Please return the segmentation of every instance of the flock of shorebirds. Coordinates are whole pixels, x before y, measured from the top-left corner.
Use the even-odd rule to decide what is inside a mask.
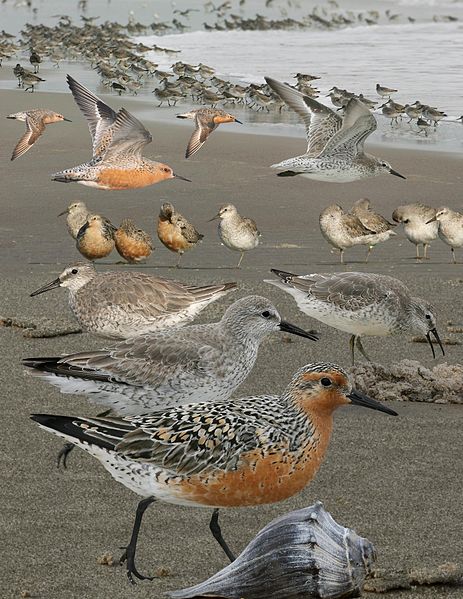
[[[222,536],[218,519],[219,507],[260,505],[280,501],[302,490],[316,474],[328,447],[334,409],[351,403],[395,415],[394,411],[354,389],[346,372],[334,363],[310,363],[295,373],[282,395],[229,399],[253,368],[261,342],[271,333],[281,330],[316,342],[318,334],[284,321],[275,306],[263,296],[250,296],[234,301],[217,323],[189,324],[200,311],[237,287],[236,282],[202,286],[189,285],[136,271],[98,272],[91,262],[70,264],[59,277],[34,292],[34,296],[62,286],[68,290],[70,308],[84,330],[113,340],[105,349],[51,357],[26,358],[22,363],[32,375],[58,387],[62,393],[82,394],[104,410],[97,418],[39,414],[31,416],[41,427],[67,440],[58,457],[65,463],[72,447],[78,446],[98,459],[114,478],[140,496],[131,538],[122,556],[129,580],[149,578],[138,571],[135,558],[138,535],[144,511],[154,500],[213,509],[210,529],[230,560],[236,558]],[[436,310],[424,299],[412,296],[404,283],[390,276],[357,272],[300,275],[273,269],[276,279],[268,281],[293,296],[302,312],[349,335],[352,362],[356,349],[368,360],[362,337],[419,334],[426,338],[435,357],[434,342],[445,352],[437,331]],[[301,175],[326,181],[343,182],[386,173],[400,176],[386,162],[364,152],[363,143],[377,124],[367,107],[354,97],[348,103],[342,116],[291,87],[267,77],[267,84],[303,118],[307,131],[307,153],[274,165],[281,175]],[[68,75],[68,85],[89,126],[93,148],[91,160],[52,175],[54,181],[75,182],[105,190],[134,189],[178,177],[170,166],[144,158],[141,151],[152,139],[140,121],[122,107],[117,113],[94,94]],[[74,202],[65,211],[68,229],[81,253],[91,261],[115,246],[129,262],[141,260],[152,250],[152,239],[127,219],[117,229],[103,216],[90,213],[82,202]],[[332,231],[368,236],[369,247],[391,234],[390,223],[370,210],[369,201],[360,201],[347,216],[336,206],[324,211],[320,222],[324,236],[342,252],[348,245]],[[220,240],[229,248],[243,253],[257,245],[259,234],[255,222],[241,217],[231,203],[218,211]],[[163,203],[158,222],[158,236],[164,245],[180,255],[202,237],[170,203]],[[26,133],[13,154],[14,159],[30,148],[48,123],[66,120],[63,116],[47,110],[33,110],[9,116],[26,121]],[[195,120],[195,131],[188,147],[190,155],[201,146],[223,117],[220,111],[209,109],[180,115]],[[429,243],[416,233],[413,218],[403,206],[394,212],[394,219],[403,222],[414,243]],[[425,213],[426,226],[437,230],[444,221],[444,211]],[[377,232],[378,224],[387,230]]]

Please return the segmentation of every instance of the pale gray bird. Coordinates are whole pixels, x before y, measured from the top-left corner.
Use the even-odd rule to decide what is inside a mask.
[[[222,205],[217,215],[210,220],[219,219],[218,232],[220,238],[223,244],[231,250],[240,252],[240,257],[236,268],[240,268],[244,253],[257,247],[259,243],[260,233],[254,220],[241,216],[233,204]]]
[[[175,326],[181,326],[190,322],[210,303],[222,297],[238,286],[235,282],[215,285],[195,286],[139,272],[97,272],[92,263],[78,263],[67,266],[59,277],[33,292],[30,296],[35,296],[59,287],[67,288],[69,295],[69,306],[80,325],[84,330],[94,334],[113,339],[122,339]]]
[[[130,338],[106,349],[48,358],[31,358],[23,361],[24,365],[30,368],[32,373],[59,387],[62,393],[82,394],[88,395],[90,400],[125,416],[142,414],[162,407],[209,401],[225,401],[248,376],[256,359],[260,343],[271,332],[280,330],[315,340],[319,337],[313,331],[307,332],[282,320],[277,310],[268,299],[258,296],[248,296],[237,301],[228,308],[219,323],[200,324],[149,333]]]
[[[456,264],[455,248],[459,248],[463,246],[463,214],[452,210],[446,206],[438,208],[434,217],[429,220],[427,224],[437,221],[439,226],[438,233],[443,242],[451,247],[452,262]]]
[[[392,217],[395,222],[402,223],[404,228],[404,232],[408,240],[416,246],[416,259],[427,259],[427,251],[431,242],[437,238],[438,234],[439,225],[437,221],[432,220],[435,216],[436,210],[429,206],[419,203],[413,203],[397,207],[393,212]],[[419,246],[423,244],[423,257],[420,256]]]
[[[58,214],[58,218],[60,216],[67,215],[66,222],[67,228],[70,235],[75,239],[77,239],[77,235],[82,226],[87,222],[87,219],[91,214],[84,202],[79,201],[71,203],[66,210]]]

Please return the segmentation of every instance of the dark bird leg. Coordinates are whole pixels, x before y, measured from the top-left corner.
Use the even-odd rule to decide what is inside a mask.
[[[144,512],[155,499],[154,497],[148,497],[140,501],[137,507],[135,520],[130,541],[119,561],[121,565],[126,561],[127,563],[127,577],[134,586],[136,583],[132,576],[134,576],[140,580],[153,580],[153,577],[145,576],[139,573],[135,565],[135,558],[137,542],[143,516]]]
[[[217,541],[231,562],[235,561],[235,557],[225,541],[222,536],[221,529],[219,523],[219,509],[215,508],[212,515],[210,522],[209,527],[214,537]]]
[[[359,336],[357,336],[356,339],[356,345],[359,350],[364,357],[368,362],[371,362],[372,361],[366,353],[364,349],[363,345]]]
[[[355,343],[356,337],[355,335],[351,335],[349,342],[350,349],[351,353],[352,364],[354,367],[355,363]]]

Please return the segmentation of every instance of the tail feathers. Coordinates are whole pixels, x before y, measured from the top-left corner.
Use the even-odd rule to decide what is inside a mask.
[[[82,443],[99,447],[103,449],[114,450],[119,442],[123,439],[125,435],[135,429],[133,425],[118,418],[82,418],[69,416],[42,414],[32,414],[31,419],[38,423],[42,427],[60,436],[63,436],[72,442],[80,445]]]
[[[111,381],[111,377],[107,374],[93,370],[81,368],[65,362],[65,357],[47,357],[45,358],[26,358],[22,360],[22,364],[27,367],[37,371],[54,374],[59,376],[70,377],[76,377],[82,379],[107,382]]]
[[[189,290],[194,296],[197,301],[212,301],[220,296],[225,293],[237,288],[237,283],[232,282],[221,285],[210,285],[199,287],[192,286],[188,288]]]
[[[301,173],[289,170],[285,171],[283,171],[277,174],[278,177],[291,177],[296,176],[301,174]]]
[[[67,171],[60,171],[62,172],[58,172],[51,175],[51,180],[55,181],[68,183],[71,182],[77,182],[84,179],[82,177],[75,173]]]

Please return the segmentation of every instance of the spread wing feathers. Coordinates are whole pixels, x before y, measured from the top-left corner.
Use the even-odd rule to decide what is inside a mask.
[[[377,127],[376,119],[364,104],[355,98],[352,98],[347,105],[341,129],[328,141],[320,156],[326,157],[334,153],[345,153],[353,158],[359,153],[363,152],[363,145],[365,140]]]
[[[307,298],[317,300],[345,310],[356,311],[361,310],[373,304],[377,304],[385,301],[389,303],[398,297],[394,292],[398,291],[406,298],[410,296],[407,288],[398,280],[386,275],[374,275],[367,273],[354,272],[329,274],[314,274],[299,276],[272,269],[272,271],[280,277],[286,285],[306,294]]]
[[[25,122],[26,124],[26,131],[20,139],[14,149],[10,160],[14,160],[27,152],[37,140],[43,132],[45,127],[42,122],[34,122],[31,118],[27,117]]]
[[[196,127],[189,141],[186,151],[185,157],[188,158],[194,154],[203,146],[211,132],[218,126],[211,122],[207,127],[196,117],[195,121]]]
[[[206,343],[199,345],[197,340],[189,338],[181,329],[174,333],[168,330],[131,338],[117,344],[112,349],[84,352],[63,356],[59,358],[41,359],[39,363],[34,358],[23,361],[23,365],[61,376],[108,382],[120,382],[154,389],[166,384],[172,383],[179,378],[180,374],[186,375],[190,373],[199,376],[208,376],[211,368],[210,364],[221,354],[221,350]]]
[[[111,138],[111,134],[108,130],[111,125],[116,121],[117,113],[108,106],[88,89],[79,83],[69,75],[67,75],[67,82],[75,101],[87,120],[93,144],[93,155],[98,156],[105,150],[108,142]],[[109,136],[109,140],[105,139]]]
[[[144,146],[148,144],[152,141],[152,136],[145,128],[142,123],[131,114],[123,107],[117,114],[113,127],[113,133],[111,141],[105,153],[105,157],[124,155],[134,155],[139,156]]]
[[[285,102],[290,107],[303,119],[306,129],[306,134],[308,143],[307,154],[314,157],[320,155],[329,140],[341,129],[342,123],[341,117],[328,107],[307,96],[295,89],[287,85],[270,78],[265,77],[265,79],[270,86]]]

